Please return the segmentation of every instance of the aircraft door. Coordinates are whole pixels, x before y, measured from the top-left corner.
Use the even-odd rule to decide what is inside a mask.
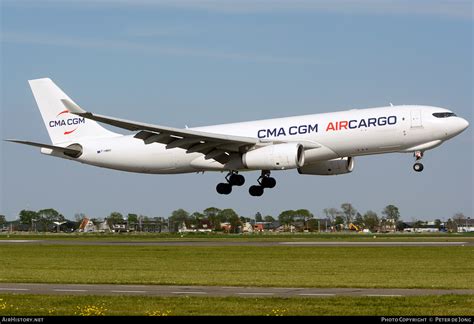
[[[411,128],[418,128],[423,127],[422,122],[421,110],[419,109],[415,109],[417,110],[411,110],[410,114],[411,116]]]

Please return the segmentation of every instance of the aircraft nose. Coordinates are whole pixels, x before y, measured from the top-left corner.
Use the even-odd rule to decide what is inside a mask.
[[[468,128],[469,126],[469,122],[466,120],[462,118],[460,118],[459,125],[459,132],[461,132]]]

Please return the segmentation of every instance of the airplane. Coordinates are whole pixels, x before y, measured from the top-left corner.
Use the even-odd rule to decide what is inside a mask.
[[[49,78],[28,80],[52,143],[48,144],[12,139],[8,141],[41,148],[41,153],[99,167],[138,173],[159,174],[198,173],[208,171],[226,172],[225,181],[216,185],[216,191],[220,194],[229,195],[233,188],[243,186],[246,180],[240,171],[261,171],[256,184],[249,187],[250,196],[262,196],[264,190],[276,187],[276,179],[271,176],[271,171],[295,169],[302,175],[335,175],[351,173],[354,168],[354,157],[367,155],[399,152],[404,153],[413,153],[415,161],[413,168],[417,173],[425,169],[421,161],[425,151],[435,148],[464,131],[470,125],[467,121],[446,108],[417,105],[402,105],[363,109],[353,109],[344,111],[190,128],[179,128],[143,123],[96,114],[82,109]],[[131,131],[132,135],[119,134],[102,127],[101,123]]]

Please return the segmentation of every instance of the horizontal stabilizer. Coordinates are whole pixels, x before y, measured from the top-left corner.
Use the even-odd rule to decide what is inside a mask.
[[[76,104],[69,100],[65,99],[61,99],[61,101],[67,110],[72,113],[77,114],[86,113],[86,111],[85,111]]]
[[[63,147],[46,144],[39,143],[35,142],[19,140],[9,139],[5,140],[5,141],[17,143],[32,146],[41,148],[45,148],[55,150],[63,153],[67,156],[74,157],[79,157],[82,153],[82,149],[77,146],[79,145],[75,144],[77,147]]]

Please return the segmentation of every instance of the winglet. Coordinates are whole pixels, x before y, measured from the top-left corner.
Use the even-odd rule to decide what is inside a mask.
[[[87,112],[81,108],[76,104],[72,102],[67,99],[61,99],[61,101],[66,108],[70,113],[77,114],[83,114]]]

